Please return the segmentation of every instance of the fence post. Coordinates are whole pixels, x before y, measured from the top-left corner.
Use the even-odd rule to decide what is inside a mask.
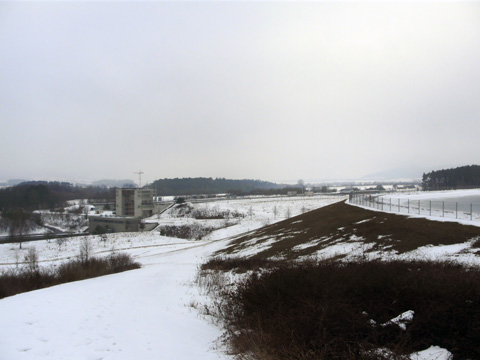
[[[383,212],[384,208],[384,200],[382,196],[381,198],[381,209]]]
[[[392,211],[392,198],[390,198],[390,211]]]
[[[432,214],[432,202],[430,199],[430,210],[429,211],[431,217]]]
[[[421,211],[420,213],[420,200],[418,200],[418,213],[420,216]]]
[[[408,198],[407,200],[407,210],[408,214],[410,210],[410,202]]]
[[[473,218],[473,205],[471,202],[470,207],[470,220],[474,219]]]
[[[456,202],[456,219],[458,219],[458,202]]]
[[[398,212],[401,213],[400,206],[400,198],[398,198]]]
[[[442,216],[443,218],[445,213],[444,208],[444,203],[445,203],[443,200],[442,205]]]

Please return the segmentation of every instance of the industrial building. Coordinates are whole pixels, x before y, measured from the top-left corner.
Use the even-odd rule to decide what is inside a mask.
[[[153,199],[153,189],[124,188],[120,189],[116,189],[116,203],[115,207],[117,216],[122,216],[140,218],[152,217],[154,208]]]
[[[115,216],[89,216],[89,233],[110,232],[126,232],[149,231],[158,224],[146,223],[140,219],[150,217],[154,214],[153,189],[122,188],[116,190]]]
[[[140,228],[141,219],[132,217],[118,217],[90,216],[88,220],[89,220],[89,233],[100,233],[127,232],[138,232]]]

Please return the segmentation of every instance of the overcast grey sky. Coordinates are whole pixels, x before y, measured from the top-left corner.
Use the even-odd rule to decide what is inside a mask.
[[[480,2],[374,3],[354,2],[0,2],[0,180],[19,178],[59,180],[96,180],[106,178],[138,178],[132,173],[141,169],[147,181],[167,177],[206,177],[251,178],[277,181],[291,179],[357,178],[367,174],[398,167],[414,167],[430,171],[442,166],[480,164]]]

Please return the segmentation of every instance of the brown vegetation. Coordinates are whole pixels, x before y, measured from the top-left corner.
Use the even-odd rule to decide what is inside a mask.
[[[480,269],[451,262],[403,261],[366,261],[369,257],[359,258],[356,262],[336,261],[344,256],[322,261],[297,261],[303,257],[314,259],[317,252],[333,244],[355,242],[369,244],[364,251],[390,251],[400,254],[428,245],[445,245],[469,242],[473,253],[480,247],[480,228],[451,222],[438,222],[367,210],[342,203],[337,203],[266,227],[237,238],[200,268],[201,284],[213,297],[213,303],[206,311],[217,316],[225,326],[228,343],[232,352],[240,359],[272,360],[373,359],[409,359],[408,354],[436,345],[449,350],[456,359],[480,359]],[[403,322],[404,329],[390,320],[411,310],[414,319]],[[259,253],[246,259],[239,258],[241,251],[260,246],[268,242]],[[234,285],[226,272],[230,272],[243,279]]]
[[[222,296],[216,298],[214,307],[225,323],[231,350],[240,359],[272,360],[370,359],[405,359],[406,355],[436,345],[448,349],[456,359],[480,358],[480,269],[464,267],[455,263],[415,261],[403,262],[398,261],[384,262],[377,261],[349,263],[325,261],[319,263],[287,264],[277,265],[252,274],[231,289],[219,283],[215,288]],[[241,266],[239,258],[229,264],[230,260],[224,259],[225,264],[221,265],[218,258],[214,268],[250,268],[254,261]],[[404,328],[392,320],[400,314],[413,311],[413,319],[400,322]],[[388,349],[381,353],[377,349]]]
[[[39,289],[64,283],[116,273],[128,270],[140,268],[140,264],[133,261],[129,254],[121,253],[113,253],[105,258],[92,257],[84,254],[83,257],[62,264],[56,269],[40,268],[37,266],[35,254],[29,254],[28,265],[26,268],[18,268],[7,271],[0,274],[0,298],[2,298],[20,293]]]
[[[340,241],[345,242],[353,241],[360,239],[362,243],[375,245],[367,251],[388,250],[403,253],[428,245],[445,245],[465,242],[480,236],[480,227],[462,225],[454,222],[436,222],[425,219],[372,211],[339,202],[268,226],[241,237],[231,242],[229,246],[219,251],[215,255],[231,255],[251,245],[247,241],[258,239],[257,245],[272,240],[276,241],[270,246],[253,257],[259,258],[280,257],[287,259],[293,259],[314,254],[318,251]],[[312,246],[304,249],[292,250],[296,245],[312,242]]]

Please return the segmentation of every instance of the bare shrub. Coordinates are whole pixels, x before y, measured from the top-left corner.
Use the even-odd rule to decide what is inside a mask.
[[[91,244],[88,238],[89,237],[83,237],[80,243],[79,256],[78,254],[79,259],[82,264],[86,264],[89,262],[91,251]]]
[[[140,264],[134,261],[130,254],[118,253],[113,254],[106,258],[89,257],[88,263],[83,263],[80,259],[76,259],[63,263],[55,269],[40,268],[38,265],[38,258],[35,251],[29,253],[29,261],[26,268],[17,268],[0,273],[0,298],[63,283],[75,281],[140,268]]]
[[[55,212],[53,213],[45,213],[41,214],[43,222],[49,225],[67,229],[72,230],[70,231],[75,231],[79,229],[88,225],[88,221],[83,214],[71,213],[61,213]]]
[[[25,255],[25,260],[27,264],[27,268],[29,272],[34,272],[38,271],[38,254],[35,247],[29,247],[28,250],[26,257]]]
[[[16,268],[0,273],[0,298],[2,298],[24,292],[43,288],[55,284],[55,276],[52,271],[45,269],[31,272],[28,269]]]
[[[89,257],[88,263],[82,262],[80,259],[71,261],[60,265],[57,272],[59,282],[68,282],[86,279],[129,270],[136,269],[141,267],[139,263],[136,263],[130,255],[125,253],[112,253],[111,255],[105,258]]]
[[[107,258],[109,270],[114,273],[127,270],[140,268],[140,264],[135,262],[132,257],[128,254],[124,253],[113,253]]]
[[[217,207],[217,206],[212,208],[199,208],[195,209],[192,213],[192,217],[196,219],[221,219],[242,218],[246,216],[238,211],[226,209],[222,210]]]
[[[409,261],[338,263],[330,261],[324,262],[274,267],[261,273],[255,272],[230,290],[223,292],[223,301],[215,300],[220,305],[233,353],[251,355],[240,358],[270,359],[399,359],[434,344],[447,349],[458,359],[480,358],[480,268],[464,268],[456,263],[441,262]],[[402,328],[390,320],[407,311],[413,311],[414,317]],[[208,268],[232,267],[213,259]],[[218,287],[212,277],[213,289]],[[377,352],[379,348],[386,349],[383,353]]]
[[[193,205],[190,203],[182,203],[175,205],[175,207],[171,210],[170,211],[170,216],[175,217],[191,217],[191,214],[194,209]]]
[[[288,265],[285,261],[278,260],[274,260],[259,258],[249,258],[227,257],[213,257],[206,262],[201,265],[200,270],[203,271],[209,270],[220,271],[230,271],[232,270],[239,273],[244,273],[251,270],[257,271],[261,269],[272,269]]]
[[[174,237],[183,239],[194,240],[200,240],[207,235],[216,229],[215,227],[205,225],[197,224],[191,224],[187,225],[169,225],[161,226],[159,230],[162,236]]]

